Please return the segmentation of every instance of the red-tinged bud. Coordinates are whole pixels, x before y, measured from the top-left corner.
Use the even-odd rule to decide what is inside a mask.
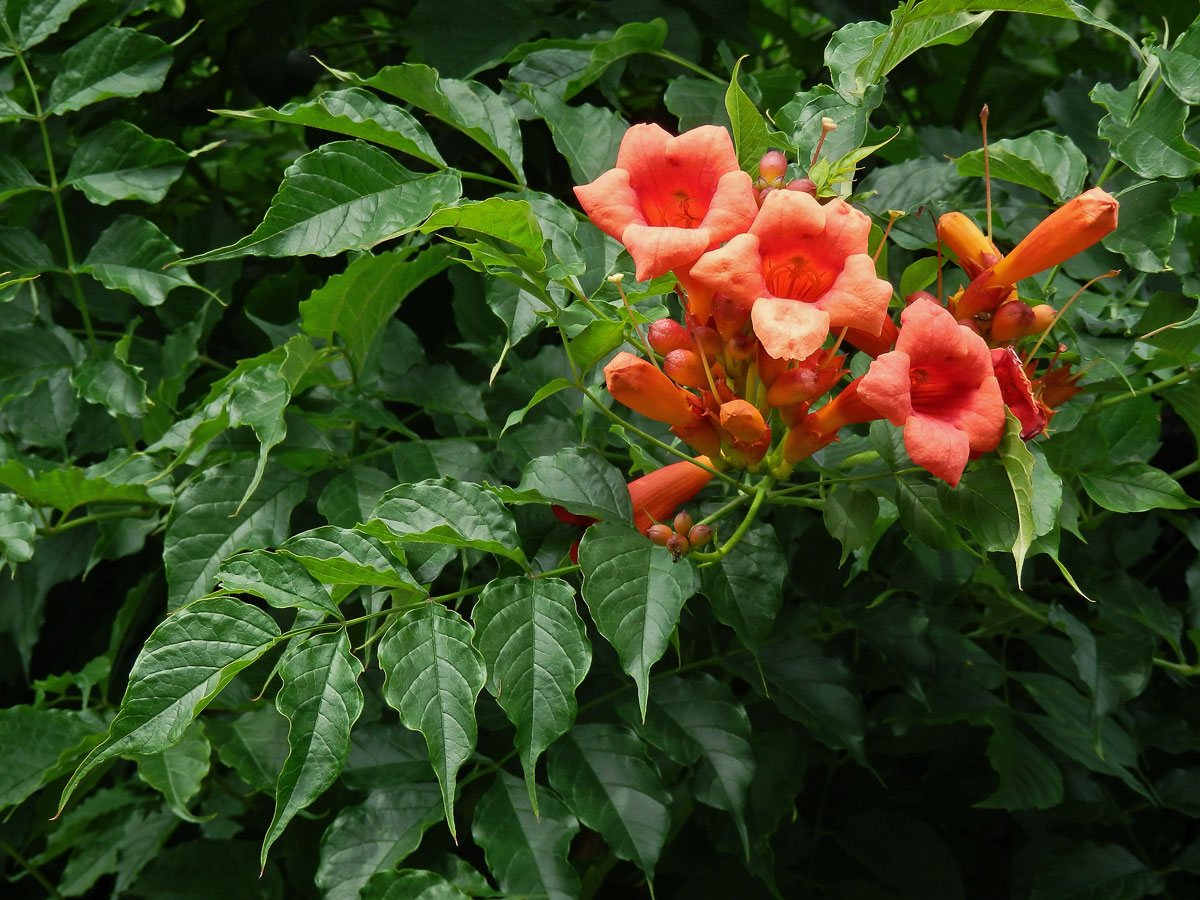
[[[698,524],[692,527],[687,534],[687,539],[692,548],[700,548],[708,544],[712,538],[712,530],[708,525]]]
[[[701,388],[708,386],[708,379],[702,362],[698,354],[691,349],[679,349],[668,352],[663,361],[663,371],[678,384],[686,387]]]
[[[786,371],[789,363],[788,359],[778,359],[770,355],[760,345],[758,349],[757,368],[759,380],[768,387],[773,384],[776,379]]]
[[[995,281],[993,270],[985,270],[969,283],[959,297],[954,308],[955,318],[966,318],[997,309],[1013,293],[1011,284]]]
[[[661,523],[657,523],[650,526],[646,531],[646,536],[655,544],[659,546],[666,546],[669,540],[675,533],[670,526]]]
[[[1090,247],[1117,228],[1119,204],[1116,199],[1100,188],[1093,188],[1079,195],[1052,213],[1040,223],[1006,256],[993,267],[991,283],[1010,285],[1062,262]]]
[[[786,436],[783,446],[783,457],[788,464],[793,465],[807,458],[825,446],[837,440],[836,432],[824,433],[811,426],[812,416],[793,426]]]
[[[1035,315],[1033,309],[1023,302],[1017,300],[1005,303],[998,308],[993,315],[991,322],[990,333],[991,340],[996,343],[1006,343],[1028,334],[1035,320]]]
[[[758,347],[758,341],[750,334],[736,334],[727,341],[725,351],[727,358],[739,361],[745,360],[756,354]]]
[[[966,327],[972,330],[974,333],[982,335],[980,324],[974,317],[968,317],[964,318],[960,318],[956,320],[959,325]]]
[[[784,188],[785,190],[796,191],[807,193],[815,197],[817,192],[817,186],[811,179],[804,177],[789,182]]]
[[[572,513],[561,506],[555,504],[550,507],[553,515],[560,521],[566,524],[576,526],[588,526],[598,521],[596,518]]]
[[[692,424],[673,426],[670,430],[682,441],[695,450],[710,457],[717,457],[721,455],[722,445],[721,438],[713,424],[706,419],[697,418]]]
[[[766,398],[768,405],[775,407],[783,407],[805,402],[815,397],[818,386],[818,374],[816,369],[805,366],[789,369],[778,377],[768,390]]]
[[[762,415],[757,408],[744,399],[734,399],[722,404],[720,411],[720,425],[736,439],[747,443],[753,443],[759,441],[767,427]]]
[[[651,525],[668,519],[678,507],[692,499],[714,476],[706,469],[685,460],[656,470],[630,482],[628,486],[634,513],[634,525],[641,532],[645,534]],[[696,461],[705,465],[712,465],[707,456],[697,456]]]
[[[649,344],[655,351],[664,356],[674,350],[681,349],[692,349],[692,343],[690,335],[684,326],[672,319],[664,318],[652,323],[648,328],[647,337]]]
[[[1057,310],[1053,307],[1047,304],[1043,304],[1033,308],[1034,320],[1026,334],[1040,334],[1048,329],[1055,322],[1057,315]]]
[[[939,302],[936,296],[927,291],[919,290],[921,291],[914,291],[905,297],[905,301],[906,305],[910,305],[918,299],[926,299],[935,303]]]
[[[770,186],[768,180],[761,176],[754,180],[753,185],[756,191],[762,191],[768,189]]]
[[[675,517],[673,522],[674,532],[681,534],[687,534],[691,529],[693,525],[693,520],[690,514],[686,512],[680,512]]]
[[[699,326],[692,329],[692,336],[695,348],[703,351],[707,359],[711,361],[715,359],[721,351],[724,341],[716,329],[706,326]]]
[[[673,560],[677,562],[690,551],[690,545],[686,537],[674,533],[668,540],[666,546],[667,550],[671,553]]]
[[[760,177],[769,183],[778,182],[786,175],[788,164],[787,157],[780,151],[776,149],[771,149],[760,159],[759,170]]]
[[[851,328],[846,329],[844,342],[875,358],[889,351],[894,347],[900,331],[891,317],[885,317],[880,333],[875,336],[861,329]]]
[[[718,331],[722,338],[727,341],[736,335],[742,332],[750,317],[750,309],[731,298],[719,294],[714,296],[712,307],[712,317]]]
[[[651,364],[627,352],[620,352],[604,369],[607,388],[613,397],[627,407],[651,419],[673,425],[689,424],[696,419],[686,394],[664,374]]]

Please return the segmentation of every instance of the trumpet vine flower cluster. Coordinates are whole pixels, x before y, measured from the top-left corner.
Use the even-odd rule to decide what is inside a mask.
[[[893,286],[879,275],[868,243],[872,222],[866,214],[842,199],[817,197],[808,179],[786,180],[786,159],[776,150],[763,157],[757,181],[740,169],[729,132],[717,126],[701,126],[675,138],[657,125],[634,125],[624,137],[615,168],[575,190],[583,209],[600,229],[623,244],[634,260],[639,281],[673,272],[683,303],[683,318],[657,320],[648,329],[646,355],[619,352],[604,369],[607,388],[616,400],[646,417],[667,424],[677,437],[720,467],[785,476],[853,424],[882,418],[903,430],[904,445],[913,462],[956,487],[969,460],[996,449],[1004,431],[1006,407],[1018,417],[1027,441],[1043,431],[1054,409],[1079,389],[1068,367],[1052,365],[1038,374],[1038,361],[1018,356],[1014,343],[1049,331],[1059,312],[1047,304],[1031,306],[1018,297],[1017,283],[1093,245],[1116,227],[1118,202],[1099,188],[1086,191],[1050,215],[1006,256],[964,213],[947,213],[937,223],[938,241],[952,252],[969,281],[943,303],[924,291],[908,296],[897,325],[890,314]],[[865,374],[846,383],[848,354],[855,348],[873,358]]]

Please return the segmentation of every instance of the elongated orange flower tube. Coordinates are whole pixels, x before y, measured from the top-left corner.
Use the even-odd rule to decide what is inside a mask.
[[[990,241],[969,217],[959,212],[949,212],[940,217],[937,224],[937,236],[957,257],[964,270],[973,277],[985,269],[996,264],[1002,256],[992,241]]]
[[[627,352],[620,352],[604,369],[607,388],[612,396],[627,407],[653,420],[673,425],[691,424],[696,418],[687,399],[687,394],[652,364]]]
[[[1093,188],[1079,195],[1052,213],[1040,223],[1006,256],[993,269],[990,283],[995,284],[1011,284],[1049,268],[1066,260],[1096,243],[1113,231],[1118,225],[1118,201],[1101,188]]]
[[[685,460],[664,467],[632,481],[628,486],[634,510],[634,525],[643,535],[653,522],[666,522],[679,506],[690,500],[709,483],[713,476],[712,472]],[[711,465],[709,457],[699,455],[696,460],[705,465]]]

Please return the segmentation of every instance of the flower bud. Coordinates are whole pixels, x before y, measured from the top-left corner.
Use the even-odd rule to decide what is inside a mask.
[[[981,334],[981,331],[979,323],[974,317],[961,317],[956,320],[959,325],[969,328],[976,334]]]
[[[680,349],[692,349],[692,341],[687,329],[681,324],[670,318],[662,318],[652,323],[648,329],[647,338],[650,345],[655,351],[664,356],[673,350]]]
[[[812,180],[806,177],[802,177],[794,180],[785,185],[784,190],[797,191],[807,193],[815,197],[817,192],[817,186]]]
[[[1093,188],[1074,198],[1051,214],[1034,228],[1015,248],[994,267],[991,284],[1012,284],[1064,261],[1093,245],[1117,228],[1119,203],[1116,199],[1100,188]]]
[[[767,426],[761,414],[757,408],[745,400],[735,399],[722,404],[720,411],[720,423],[735,439],[748,443],[759,441],[767,430]]]
[[[736,334],[727,341],[725,351],[727,359],[740,361],[748,359],[756,353],[758,345],[757,339],[750,334]]]
[[[706,419],[697,418],[690,424],[674,426],[670,429],[678,438],[698,452],[710,457],[720,458],[722,447],[721,439],[714,426]]]
[[[687,538],[678,534],[673,534],[666,543],[666,547],[676,562],[690,551],[690,545]]]
[[[750,308],[741,304],[729,297],[719,294],[714,296],[712,307],[712,318],[721,337],[727,341],[742,331],[750,317]]]
[[[673,425],[689,424],[696,419],[686,393],[653,365],[627,352],[620,352],[604,369],[606,385],[611,395],[622,404],[651,419]]]
[[[758,349],[758,356],[757,363],[759,380],[769,387],[787,368],[789,363],[788,359],[778,359],[772,356],[760,345]]]
[[[787,157],[780,151],[776,149],[770,149],[761,159],[759,165],[759,174],[768,184],[781,181],[786,174],[788,164]]]
[[[687,539],[692,548],[700,548],[708,544],[712,538],[712,529],[707,525],[701,524],[697,524],[690,529],[687,535]]]
[[[1035,319],[1033,309],[1021,301],[1017,300],[1005,303],[998,308],[993,315],[991,324],[990,335],[992,342],[1003,343],[1014,340],[1027,334]]]
[[[1057,310],[1048,304],[1043,304],[1032,308],[1034,320],[1026,334],[1039,334],[1047,330],[1054,322],[1057,316]]]
[[[905,301],[906,305],[910,305],[918,299],[926,299],[935,303],[939,303],[938,298],[929,292],[921,290],[922,291],[914,291],[905,297]]]
[[[655,523],[646,530],[646,536],[655,544],[661,546],[666,546],[669,540],[675,533],[668,525],[660,523]]]
[[[692,338],[696,349],[703,351],[705,356],[710,362],[715,359],[722,349],[724,342],[720,334],[716,329],[706,326],[700,326],[692,329]]]
[[[701,388],[708,386],[708,380],[702,363],[698,354],[691,350],[679,349],[668,352],[663,361],[663,371],[678,384],[688,387]]]
[[[693,525],[693,520],[690,514],[686,512],[680,512],[675,517],[673,522],[674,532],[681,534],[685,534],[689,532]]]
[[[984,258],[999,259],[1000,255],[996,247],[969,217],[959,212],[949,212],[939,218],[936,228],[937,238],[954,253],[965,271],[973,278],[989,266]]]

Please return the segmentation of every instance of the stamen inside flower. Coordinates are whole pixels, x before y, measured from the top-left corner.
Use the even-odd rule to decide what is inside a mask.
[[[777,297],[792,299],[805,302],[815,302],[825,293],[834,282],[836,274],[827,267],[808,257],[801,255],[794,255],[783,259],[773,258],[764,259],[763,264],[764,279],[771,294]]]

